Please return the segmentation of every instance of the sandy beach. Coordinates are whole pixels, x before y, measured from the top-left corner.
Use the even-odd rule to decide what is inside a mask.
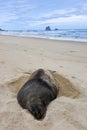
[[[1,35],[0,38],[0,130],[87,130],[87,44],[86,42],[64,41],[46,39],[36,38],[21,37],[11,36],[7,36]],[[52,101],[48,107],[46,115],[44,119],[40,121],[35,120],[31,114],[26,110],[23,110],[19,105],[16,98],[18,90],[21,88],[24,83],[28,80],[31,73],[39,68],[43,68],[49,70],[53,70],[57,72],[53,75],[56,80],[60,85],[60,91],[58,96],[53,102]]]

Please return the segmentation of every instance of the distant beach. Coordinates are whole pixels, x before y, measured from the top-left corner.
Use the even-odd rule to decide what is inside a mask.
[[[0,31],[0,34],[3,35],[9,35],[18,36],[31,37],[44,38],[48,39],[61,40],[67,40],[76,41],[80,41],[87,42],[87,29],[59,29],[57,30],[58,29],[49,31],[41,30],[14,30]]]

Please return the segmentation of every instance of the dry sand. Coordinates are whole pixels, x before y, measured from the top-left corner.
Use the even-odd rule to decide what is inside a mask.
[[[11,36],[0,36],[0,130],[87,130],[87,43],[68,41],[62,41],[50,40],[34,38],[27,38]],[[31,72],[40,68],[42,68],[51,70],[55,70],[56,72],[53,76],[59,84],[60,86],[60,91],[59,95],[56,100],[55,100],[49,104],[46,115],[44,119],[45,120],[39,121],[35,120],[31,114],[25,110],[22,109],[19,105],[16,98],[17,93],[21,86],[29,79],[29,74],[30,76]]]

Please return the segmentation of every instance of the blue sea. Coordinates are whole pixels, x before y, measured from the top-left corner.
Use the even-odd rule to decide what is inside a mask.
[[[69,40],[78,41],[82,41],[87,42],[87,29],[60,29],[53,31],[38,30],[15,30],[1,31],[0,32],[1,35],[11,35],[18,36],[33,37],[44,38],[49,39],[64,40]]]

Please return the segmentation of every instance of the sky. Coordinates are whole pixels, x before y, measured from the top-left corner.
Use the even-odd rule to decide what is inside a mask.
[[[51,28],[56,28],[69,29],[67,28],[74,29],[87,29],[87,0],[0,0],[0,28],[4,29],[13,30],[39,29],[44,29],[47,25],[51,26]]]

